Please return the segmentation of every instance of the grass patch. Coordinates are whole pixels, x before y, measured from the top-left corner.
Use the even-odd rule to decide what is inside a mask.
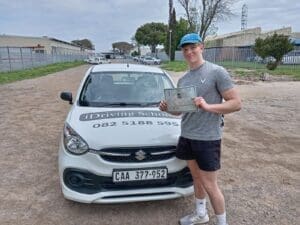
[[[263,73],[267,73],[273,75],[285,75],[293,77],[296,80],[300,80],[300,65],[280,65],[274,70],[269,70],[267,69],[265,64],[252,62],[236,62],[226,61],[224,62],[219,62],[218,64],[223,66],[228,69],[233,69],[238,74],[242,75],[246,74],[251,75],[249,74],[253,73],[253,75],[259,75]],[[239,69],[244,68],[250,70],[248,71],[244,71]]]
[[[16,71],[8,72],[1,72],[0,75],[0,84],[8,83],[20,80],[29,79],[38,77],[43,76],[70,68],[78,66],[84,64],[84,62],[82,61],[76,61],[72,62],[69,62],[57,63],[39,67],[28,69]]]
[[[261,74],[261,73],[255,70],[242,70],[241,68],[237,68],[235,69],[231,69],[229,70],[234,71],[234,74],[242,77],[255,76],[260,76]]]
[[[272,75],[287,75],[292,77],[296,80],[300,80],[300,65],[279,65],[276,69],[272,71],[267,69],[265,64],[252,62],[246,62],[228,61],[224,61],[222,62],[218,62],[216,63],[228,69],[234,70],[234,71],[237,75],[244,76],[258,76],[263,73],[268,73]],[[161,68],[164,69],[172,71],[180,72],[181,71],[186,71],[188,68],[187,64],[183,61],[175,61],[171,62],[166,62],[162,64]]]
[[[161,66],[161,68],[166,70],[178,72],[185,71],[189,68],[188,67],[185,61],[173,61],[169,62],[164,62]]]

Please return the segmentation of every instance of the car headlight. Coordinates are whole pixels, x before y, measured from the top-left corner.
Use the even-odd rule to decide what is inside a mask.
[[[69,124],[66,123],[64,127],[64,143],[65,149],[67,149],[70,153],[78,155],[86,153],[89,149],[89,147],[88,145],[81,136],[74,131]]]

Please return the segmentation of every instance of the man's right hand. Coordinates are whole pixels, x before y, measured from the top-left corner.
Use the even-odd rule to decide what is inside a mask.
[[[162,111],[167,111],[167,105],[166,101],[162,100],[159,105],[159,109]]]
[[[164,111],[172,115],[177,116],[181,115],[181,112],[168,112],[167,109],[167,105],[166,101],[162,100],[159,105],[159,109],[162,111]]]

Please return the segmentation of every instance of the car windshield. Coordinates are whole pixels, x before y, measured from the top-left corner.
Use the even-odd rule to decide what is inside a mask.
[[[98,107],[133,107],[140,106],[145,107],[156,106],[164,97],[164,89],[169,88],[173,88],[173,85],[168,76],[163,73],[153,73],[131,72],[98,72],[96,73],[92,73],[87,77],[80,95],[79,101],[79,105],[83,106]]]

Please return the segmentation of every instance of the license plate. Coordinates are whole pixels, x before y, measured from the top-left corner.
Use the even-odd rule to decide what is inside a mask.
[[[152,180],[163,180],[167,179],[167,168],[165,167],[162,167],[158,168],[153,168],[139,169],[135,169],[113,170],[113,181],[114,183],[123,182],[137,181]]]

